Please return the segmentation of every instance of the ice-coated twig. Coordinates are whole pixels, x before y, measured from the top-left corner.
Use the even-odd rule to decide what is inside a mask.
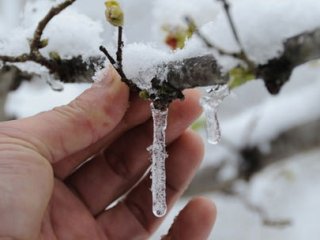
[[[152,208],[153,214],[157,217],[161,217],[165,215],[167,211],[166,196],[166,182],[165,161],[167,157],[165,139],[165,132],[167,125],[168,109],[162,110],[156,109],[152,102],[151,107],[153,121],[153,143],[149,150],[151,154],[151,158],[152,162],[151,167],[151,175],[152,183],[151,187],[152,195]]]
[[[206,119],[206,126],[207,136],[208,142],[212,144],[218,144],[221,138],[221,132],[219,123],[217,115],[218,108],[221,103],[222,103],[223,99],[229,95],[229,89],[227,85],[219,85],[210,89],[206,95],[202,97],[200,103],[203,107]]]

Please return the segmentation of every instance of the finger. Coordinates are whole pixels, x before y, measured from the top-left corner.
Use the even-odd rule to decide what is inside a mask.
[[[39,114],[33,117],[17,121],[13,121],[6,124],[8,131],[12,135],[17,134],[14,137],[30,142],[36,147],[38,151],[52,163],[56,162],[78,151],[87,147],[96,142],[112,130],[117,125],[124,115],[128,105],[128,100],[129,92],[127,86],[121,82],[119,76],[113,70],[108,72],[107,76],[100,82],[95,84],[68,105],[56,108],[54,110]]]
[[[147,176],[141,183],[131,191],[124,201],[118,204],[113,208],[101,214],[97,217],[97,221],[101,226],[108,237],[112,239],[130,239],[130,236],[135,236],[139,239],[145,239],[153,233],[163,219],[155,217],[152,212],[152,204],[150,188],[150,180]],[[167,170],[167,191],[166,189],[168,209],[172,208],[173,204],[181,195],[188,185],[196,171],[203,157],[204,150],[202,141],[200,137],[190,131],[188,131],[172,144],[168,150],[169,154],[166,164]],[[122,224],[126,223],[126,228],[122,228]]]
[[[97,141],[97,143],[91,145],[86,148],[79,151],[73,154],[54,164],[53,165],[55,176],[62,180],[69,176],[80,164],[94,155],[98,153],[103,149],[107,147],[116,139],[125,132],[143,123],[149,119],[151,115],[150,108],[150,102],[143,100],[135,94],[131,94],[129,103],[129,107],[125,115],[118,125],[108,134],[101,139]]]
[[[216,217],[216,208],[214,204],[209,200],[205,198],[199,197],[190,201],[184,209],[178,215],[166,236],[163,236],[162,240],[171,240],[175,239],[192,240],[207,240],[210,234],[214,224]]]
[[[82,163],[90,157],[99,152],[103,149],[107,148],[112,142],[124,133],[130,129],[140,125],[145,122],[149,119],[151,115],[150,108],[150,102],[143,100],[136,95],[130,96],[130,105],[124,117],[118,125],[111,132],[96,143],[60,161],[53,165],[55,174],[55,176],[63,180],[67,177]],[[195,103],[197,106],[194,107],[194,109],[200,109],[198,105],[199,96],[199,92],[196,90],[185,90],[184,93],[186,99],[196,99]],[[178,110],[180,105],[176,103],[173,103],[171,109],[176,105]],[[190,106],[192,110],[193,106]]]
[[[119,139],[108,149],[101,155],[86,164],[76,172],[68,179],[68,183],[73,187],[94,215],[105,209],[105,207],[124,193],[136,183],[146,171],[150,164],[149,153],[146,148],[151,145],[153,132],[151,120],[146,123],[128,132]],[[199,93],[194,91],[189,93],[184,102],[178,101],[174,103],[169,111],[167,134],[167,143],[169,144],[181,135],[190,124],[200,115],[201,111],[198,103]]]

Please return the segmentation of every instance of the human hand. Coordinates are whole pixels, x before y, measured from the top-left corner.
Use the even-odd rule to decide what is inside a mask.
[[[152,122],[150,118],[149,104],[132,95],[129,103],[129,89],[121,82],[114,71],[109,71],[103,80],[93,86],[68,105],[25,119],[1,123],[0,128],[0,239],[32,240],[39,239],[91,239],[95,240],[104,239],[148,239],[163,220],[152,215],[150,180],[148,176],[138,183],[150,164],[147,148],[152,143]],[[168,153],[170,157],[166,160],[167,170],[167,202],[170,209],[181,195],[194,174],[203,156],[203,146],[199,137],[186,128],[202,113],[198,103],[198,94],[193,91],[188,91],[184,102],[175,102],[170,106],[167,134]],[[211,202],[203,198],[196,198],[189,203],[176,219],[165,239],[201,240],[208,237],[215,219],[215,207]],[[114,206],[104,210],[135,185],[138,184]]]

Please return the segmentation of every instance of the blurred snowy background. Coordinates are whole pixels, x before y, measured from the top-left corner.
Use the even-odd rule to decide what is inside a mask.
[[[236,89],[225,101],[220,108],[219,114],[222,131],[222,142],[216,146],[207,145],[205,159],[187,193],[171,212],[153,239],[159,239],[162,234],[166,232],[174,217],[192,195],[204,195],[216,202],[218,209],[218,219],[210,239],[269,240],[285,240],[320,239],[319,219],[320,212],[320,61],[313,61],[295,69],[290,81],[286,84],[279,95],[271,96],[266,90],[262,81],[252,81]],[[156,48],[166,52],[170,52],[164,43],[165,34],[162,29],[163,25],[184,25],[183,18],[186,15],[192,16],[208,38],[224,49],[232,51],[239,49],[233,38],[222,7],[218,1],[210,0],[121,0],[126,16],[125,36],[127,45],[137,42],[147,44],[143,54],[148,55],[148,47]],[[282,48],[282,41],[301,32],[320,26],[320,0],[233,0],[231,9],[240,37],[249,56],[257,62],[262,63],[278,55]],[[78,0],[75,4],[55,18],[44,32],[44,36],[49,38],[49,46],[42,52],[57,51],[65,58],[78,54],[85,56],[100,55],[98,48],[101,43],[113,48],[114,33],[112,28],[104,22],[104,0]],[[0,54],[16,55],[28,51],[28,43],[26,39],[31,37],[38,21],[48,10],[51,6],[59,2],[52,0],[0,0]],[[39,77],[30,82],[24,82],[18,89],[7,96],[0,91],[6,98],[5,111],[8,116],[25,117],[68,102],[87,88],[90,84],[66,84],[63,92],[55,92]],[[201,54],[205,49],[200,40],[193,38],[186,45],[185,55]],[[40,73],[45,69],[34,64],[27,64],[20,67]],[[217,57],[226,70],[235,64],[231,59]],[[244,174],[237,180],[240,168]],[[204,136],[203,129],[198,130]]]

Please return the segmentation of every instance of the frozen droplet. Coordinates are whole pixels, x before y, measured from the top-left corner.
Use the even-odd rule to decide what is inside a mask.
[[[64,87],[62,83],[53,79],[54,78],[51,78],[50,74],[44,74],[44,76],[43,76],[46,81],[51,88],[53,89],[51,90],[58,91],[63,91],[64,89]]]
[[[229,89],[227,85],[219,85],[212,88],[201,98],[200,103],[202,106],[205,114],[206,120],[206,129],[208,142],[212,144],[216,144],[220,142],[221,136],[221,132],[217,114],[219,105],[222,103],[223,99],[229,95]]]
[[[153,120],[153,143],[149,150],[151,154],[151,158],[152,162],[151,167],[151,176],[152,182],[151,186],[152,196],[152,210],[155,216],[160,217],[164,216],[167,210],[166,197],[166,182],[165,161],[167,157],[165,141],[165,131],[167,126],[167,122],[168,110],[159,110],[155,108],[153,104],[151,104],[151,108]]]

